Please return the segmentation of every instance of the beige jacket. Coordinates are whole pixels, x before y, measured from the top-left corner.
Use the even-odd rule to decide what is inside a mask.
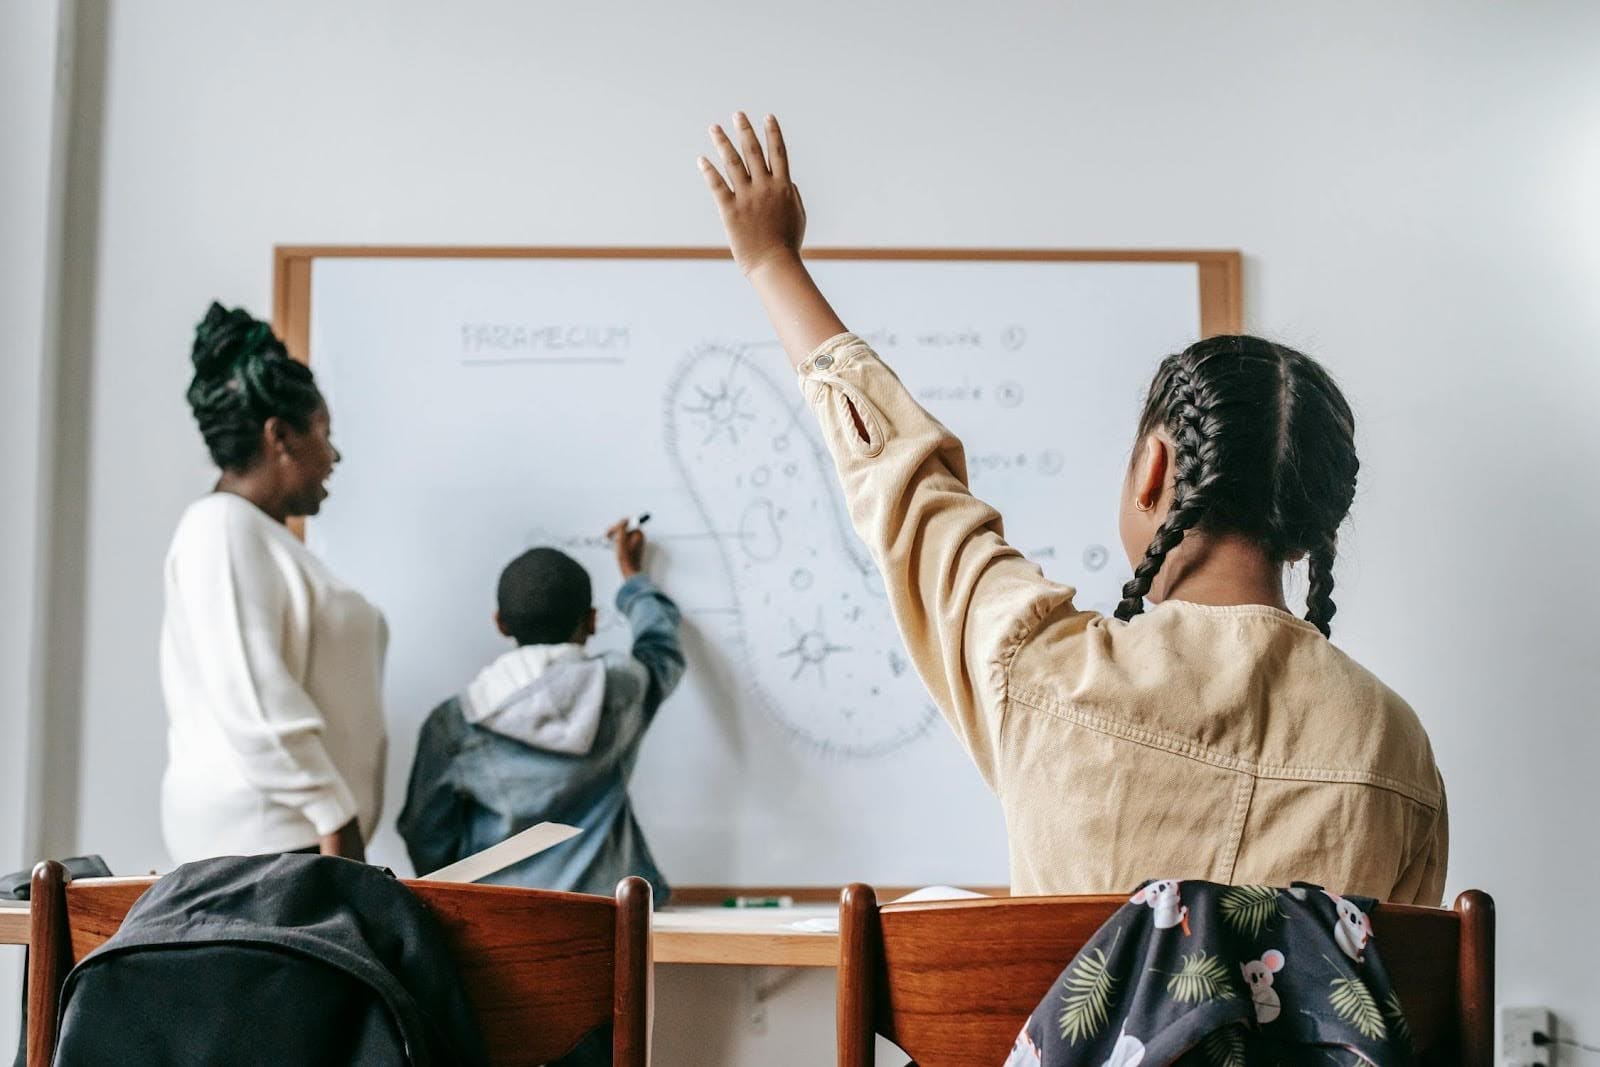
[[[799,369],[802,391],[818,416],[857,530],[880,567],[904,643],[926,686],[1002,804],[1008,825],[1012,889],[1020,894],[1122,891],[1155,877],[1285,885],[1300,879],[1350,894],[1437,906],[1441,899],[1448,849],[1446,801],[1427,735],[1410,707],[1300,618],[1266,606],[1214,607],[1169,600],[1127,624],[1073,607],[1074,589],[1051,581],[1004,540],[999,513],[969,493],[962,443],[924,410],[864,342],[846,333],[823,343]]]

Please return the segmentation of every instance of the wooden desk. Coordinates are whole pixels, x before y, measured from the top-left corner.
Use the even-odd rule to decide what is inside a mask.
[[[659,963],[836,968],[839,942],[837,918],[842,887],[821,885],[795,886],[719,886],[695,885],[674,887],[671,905],[656,912],[653,920],[654,958]],[[788,897],[796,903],[791,908],[721,908],[722,900],[737,897]],[[916,890],[915,886],[878,886],[879,899],[889,903]],[[830,931],[822,932],[795,929],[793,923],[810,919],[833,919]],[[1007,896],[1010,890],[999,886],[980,886],[970,890],[988,896]]]
[[[836,919],[840,889],[832,886],[766,887],[688,886],[674,889],[673,904],[654,913],[652,924],[655,962],[673,964],[826,968],[836,967],[839,941],[836,922],[827,932],[796,930],[792,924],[803,920]],[[26,902],[0,902],[0,944],[27,944],[30,932]],[[788,896],[797,902],[788,908],[730,908],[719,906],[722,900],[741,895],[761,897]],[[887,901],[912,891],[909,887],[885,887],[879,891]],[[1005,895],[1004,888],[988,887],[977,890],[988,895]]]
[[[837,961],[838,932],[811,933],[793,929],[789,924],[804,919],[835,917],[835,906],[818,904],[778,909],[738,909],[702,906],[670,907],[657,912],[653,918],[654,956],[657,963],[688,964],[815,967],[834,967]],[[0,902],[0,945],[27,945],[29,938],[29,912],[27,902]]]
[[[30,931],[29,905],[26,901],[0,901],[0,945],[25,945],[29,943]]]
[[[810,967],[836,967],[838,952],[838,926],[827,932],[813,932],[794,929],[792,923],[809,919],[835,919],[838,905],[803,904],[788,908],[759,908],[741,909],[700,906],[671,906],[655,912],[652,925],[655,963],[684,964]]]

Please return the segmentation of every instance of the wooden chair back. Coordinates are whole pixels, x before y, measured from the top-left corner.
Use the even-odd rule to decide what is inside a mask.
[[[1023,1024],[1074,956],[1126,900],[1127,896],[1030,897],[918,903],[880,907],[871,887],[857,884],[843,891],[837,1015],[839,1067],[872,1067],[876,1033],[894,1042],[920,1067],[967,1067],[1004,1062]],[[1467,891],[1450,910],[1384,904],[1373,912],[1374,932],[1423,1063],[1492,1067],[1494,924],[1492,900],[1480,891]]]
[[[648,1063],[651,1020],[651,889],[643,879],[629,878],[620,883],[614,898],[503,887],[412,881],[406,883],[442,924],[492,1063],[498,1067],[535,1067],[567,1053],[585,1034],[609,1022],[613,1028],[613,1062],[620,1067],[644,1067]],[[62,987],[70,967],[116,932],[135,901],[155,882],[154,878],[91,879],[72,884],[60,863],[41,863],[33,873],[29,1001],[28,1067],[48,1067],[55,1049]]]

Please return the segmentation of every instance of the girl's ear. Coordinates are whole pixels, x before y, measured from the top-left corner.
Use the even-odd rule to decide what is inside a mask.
[[[1147,435],[1141,443],[1134,463],[1130,486],[1140,510],[1151,510],[1160,499],[1165,489],[1172,458],[1171,443],[1161,433],[1152,433]]]

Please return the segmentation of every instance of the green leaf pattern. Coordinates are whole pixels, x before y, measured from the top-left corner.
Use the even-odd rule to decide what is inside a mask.
[[[1272,887],[1255,885],[1229,887],[1220,897],[1219,906],[1222,919],[1239,936],[1252,939],[1258,937],[1282,915],[1279,905],[1278,890]]]
[[[1372,1039],[1384,1039],[1388,1033],[1383,1014],[1363,980],[1359,977],[1342,977],[1331,980],[1330,1003],[1340,1018],[1354,1026],[1363,1036]]]
[[[1231,1025],[1225,1028],[1208,1033],[1201,1043],[1200,1049],[1208,1067],[1247,1067],[1244,1031],[1238,1025]]]
[[[1059,1020],[1061,1036],[1072,1044],[1096,1036],[1105,1025],[1115,1001],[1119,978],[1110,972],[1108,954],[1100,948],[1085,951],[1074,964],[1065,984],[1067,992],[1063,996],[1064,1005]],[[1121,932],[1120,928],[1113,934],[1112,951]]]
[[[1200,951],[1191,955],[1186,954],[1182,957],[1183,965],[1179,972],[1171,976],[1167,984],[1167,992],[1181,1003],[1210,1002],[1233,994],[1230,970],[1216,957]]]
[[[1402,1006],[1396,993],[1391,990],[1385,1000],[1383,1007],[1383,1014],[1388,1024],[1390,1033],[1407,1049],[1413,1048],[1413,1037]]]

